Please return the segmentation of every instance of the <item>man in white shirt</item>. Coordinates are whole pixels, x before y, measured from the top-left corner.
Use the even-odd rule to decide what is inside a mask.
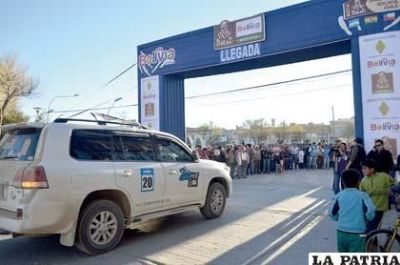
[[[247,150],[244,146],[240,146],[239,148],[238,157],[238,178],[240,179],[241,177],[246,178],[247,178],[247,170],[250,158],[249,154],[248,154]]]

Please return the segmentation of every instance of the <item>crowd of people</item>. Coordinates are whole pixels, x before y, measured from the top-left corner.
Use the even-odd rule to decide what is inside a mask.
[[[200,146],[196,146],[196,151],[201,159],[207,159],[225,163],[231,168],[231,178],[246,178],[250,175],[257,174],[284,173],[285,170],[310,169],[325,169],[334,167],[334,159],[336,150],[335,145],[324,142],[319,143],[301,144],[279,144],[269,145],[265,144],[257,145],[248,144],[219,146],[210,146],[203,148]]]

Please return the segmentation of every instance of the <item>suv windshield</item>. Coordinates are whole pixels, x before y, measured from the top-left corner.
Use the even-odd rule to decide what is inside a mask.
[[[2,136],[0,142],[0,160],[11,160],[28,161],[32,161],[34,158],[38,141],[40,135],[41,129],[35,128],[20,128],[6,131]]]

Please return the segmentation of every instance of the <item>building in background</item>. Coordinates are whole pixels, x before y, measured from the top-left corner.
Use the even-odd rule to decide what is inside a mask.
[[[332,142],[337,138],[347,139],[349,140],[353,138],[355,134],[354,129],[354,117],[329,122],[329,125],[322,123],[317,123],[299,124],[293,123],[287,124],[283,122],[278,125],[261,127],[251,128],[246,128],[238,126],[236,129],[230,130],[218,127],[211,123],[197,128],[187,128],[187,143],[192,146],[198,145],[205,146],[213,145],[238,144],[246,143],[257,144],[269,144],[284,143],[288,144],[295,143],[320,142]]]

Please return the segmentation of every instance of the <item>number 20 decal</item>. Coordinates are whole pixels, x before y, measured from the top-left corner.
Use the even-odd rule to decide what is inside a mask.
[[[144,192],[154,191],[154,170],[152,169],[141,169],[141,191]]]

